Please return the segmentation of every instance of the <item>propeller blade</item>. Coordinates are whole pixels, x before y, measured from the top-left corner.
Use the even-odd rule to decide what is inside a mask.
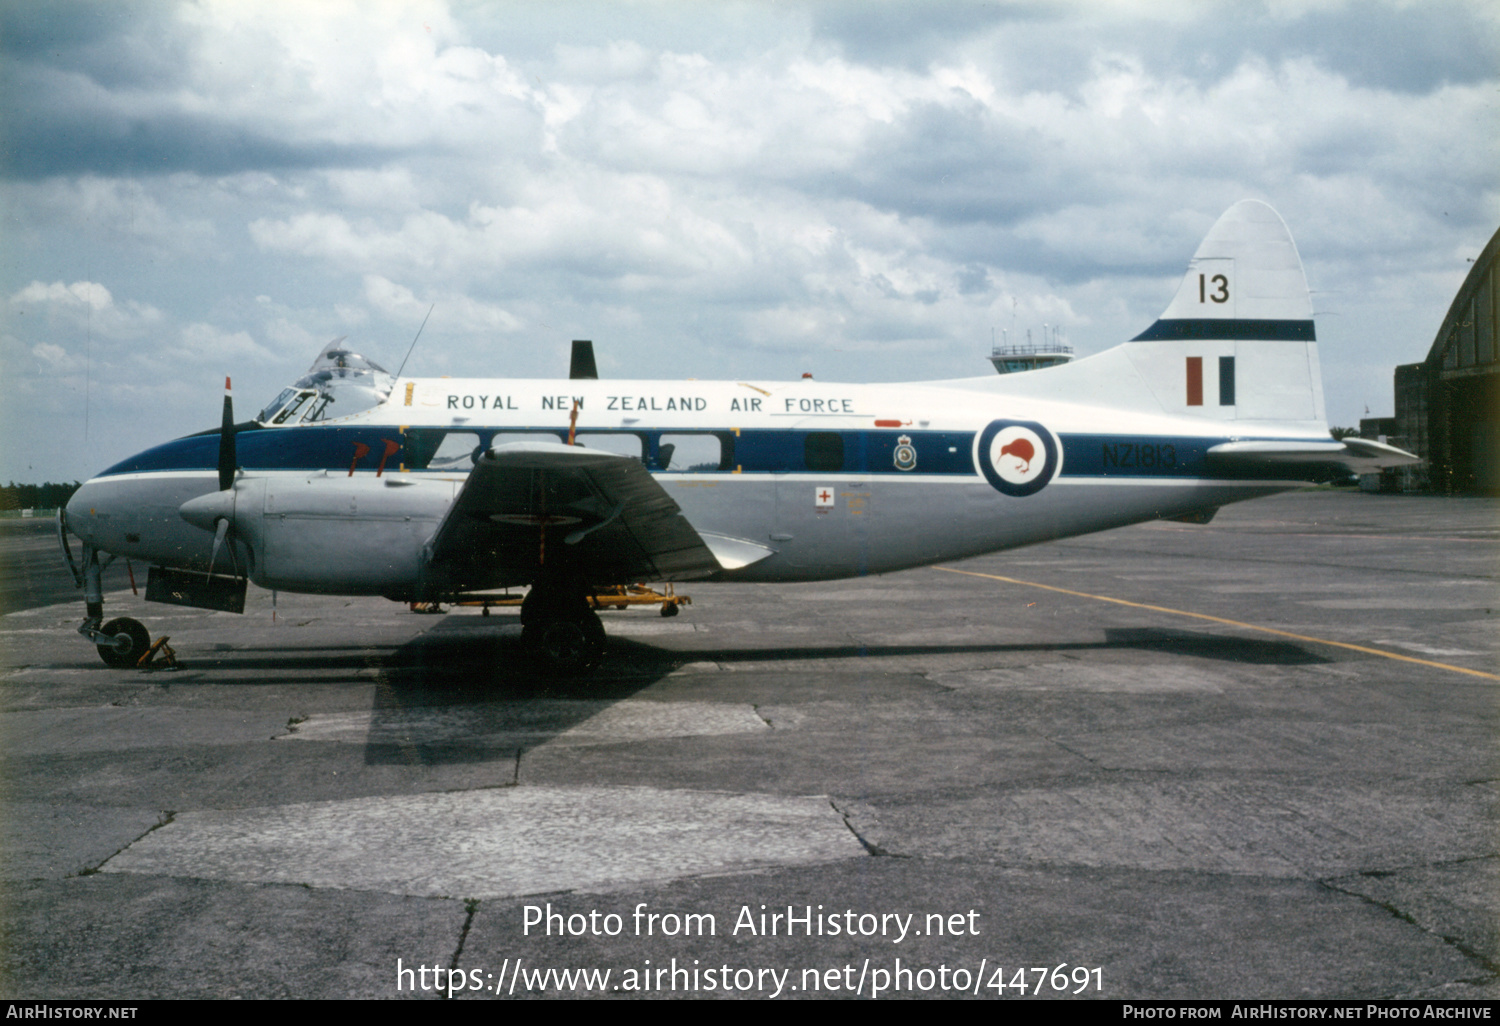
[[[229,490],[233,485],[236,466],[236,450],[230,377],[226,376],[218,466],[218,482],[220,491]]]
[[[213,567],[219,550],[230,528],[230,521],[226,519],[219,519],[216,526],[215,536],[208,568],[208,577],[212,576]]]

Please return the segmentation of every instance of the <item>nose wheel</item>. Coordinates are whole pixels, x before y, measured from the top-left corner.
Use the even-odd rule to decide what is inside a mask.
[[[111,667],[120,668],[135,667],[151,647],[150,635],[144,625],[132,618],[122,617],[111,620],[103,625],[95,636],[96,646],[102,660]]]

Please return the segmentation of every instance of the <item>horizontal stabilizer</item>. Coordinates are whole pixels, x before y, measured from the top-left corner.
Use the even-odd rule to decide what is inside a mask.
[[[1387,444],[1360,438],[1325,441],[1234,441],[1211,447],[1206,453],[1210,472],[1257,470],[1285,470],[1290,478],[1306,476],[1295,471],[1340,468],[1356,474],[1374,473],[1387,468],[1413,464],[1421,461],[1420,457]]]

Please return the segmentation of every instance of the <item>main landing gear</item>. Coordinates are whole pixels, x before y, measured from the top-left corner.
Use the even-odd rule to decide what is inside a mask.
[[[547,577],[535,582],[521,605],[522,638],[536,660],[547,671],[563,675],[581,673],[593,667],[603,655],[606,635],[603,626],[589,601],[589,589],[580,579],[569,577]]]

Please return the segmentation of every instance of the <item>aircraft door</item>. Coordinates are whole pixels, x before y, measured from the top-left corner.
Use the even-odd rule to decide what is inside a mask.
[[[776,481],[776,525],[771,538],[787,563],[809,572],[840,576],[872,572],[872,536],[875,513],[874,492],[864,474],[854,473],[864,466],[861,435],[827,431],[803,432],[792,461],[801,465],[795,470],[773,475]]]

